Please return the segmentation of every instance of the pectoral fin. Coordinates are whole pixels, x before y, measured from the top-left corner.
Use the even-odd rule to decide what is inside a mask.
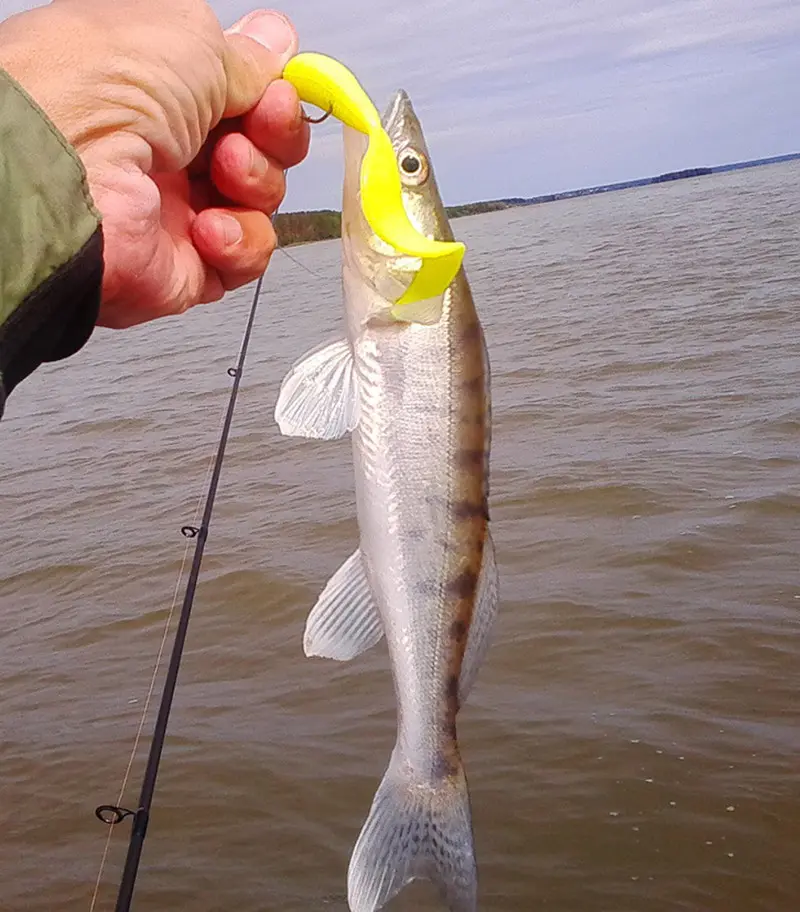
[[[345,661],[353,658],[377,643],[383,635],[383,627],[373,595],[368,582],[360,549],[357,549],[331,578],[320,595],[307,620],[304,636],[304,651],[307,656],[319,656]]]
[[[359,419],[359,401],[357,379],[352,351],[347,340],[340,340],[313,351],[295,364],[283,380],[275,409],[275,419],[283,435],[323,439],[337,439],[355,428]]]
[[[495,556],[495,550],[491,535],[487,533],[472,619],[460,677],[459,698],[462,705],[465,701],[473,685],[490,644],[493,626],[497,613],[499,597],[499,579]]]

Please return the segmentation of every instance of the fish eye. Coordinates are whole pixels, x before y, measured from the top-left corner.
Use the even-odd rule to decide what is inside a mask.
[[[424,183],[428,176],[429,170],[427,160],[423,154],[411,148],[405,148],[398,156],[401,180],[405,185],[418,186]]]

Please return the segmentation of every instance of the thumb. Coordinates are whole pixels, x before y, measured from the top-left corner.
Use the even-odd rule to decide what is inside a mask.
[[[298,39],[294,28],[289,20],[281,13],[270,10],[260,10],[249,13],[225,32],[226,46],[224,63],[227,77],[227,95],[223,117],[227,118],[243,114],[255,107],[269,84],[280,77],[284,67],[298,49]]]

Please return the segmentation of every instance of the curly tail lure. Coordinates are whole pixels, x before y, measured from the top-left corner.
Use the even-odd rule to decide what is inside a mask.
[[[394,303],[399,306],[410,304],[439,296],[447,289],[460,269],[465,252],[464,243],[433,240],[420,233],[410,221],[403,205],[400,175],[392,144],[381,123],[380,115],[371,100],[352,73],[335,59],[316,53],[303,53],[293,58],[286,66],[282,77],[295,86],[301,99],[328,112],[345,124],[367,135],[369,144],[362,163],[360,178],[361,205],[366,220],[379,238],[403,254],[421,259],[421,265],[408,288]]]

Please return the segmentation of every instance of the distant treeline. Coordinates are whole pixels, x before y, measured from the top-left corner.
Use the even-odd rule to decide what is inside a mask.
[[[679,171],[665,173],[657,176],[598,186],[543,195],[526,199],[517,200],[514,205],[527,205],[593,195],[618,190],[629,189],[659,183],[713,174],[713,168],[692,168]]]
[[[800,158],[800,153],[790,153],[785,155],[718,166],[693,168],[670,172],[655,176],[573,190],[527,198],[509,198],[501,201],[511,205],[524,206],[609,192],[634,188],[671,181],[710,175],[712,174],[784,162]]]
[[[290,246],[296,244],[338,238],[341,233],[341,213],[334,210],[317,210],[279,214],[275,217],[274,224],[280,246]],[[448,218],[455,218],[508,208],[510,204],[504,201],[479,202],[447,207]]]
[[[446,211],[449,218],[457,218],[477,214],[500,210],[509,208],[515,204],[506,200],[492,200],[446,207]]]
[[[279,213],[274,220],[274,225],[279,245],[284,247],[296,244],[329,239],[339,237],[341,232],[341,213],[334,210],[318,210],[287,213]]]
[[[524,206],[627,189],[671,181],[697,177],[728,171],[790,161],[800,158],[800,153],[791,153],[774,157],[718,166],[693,168],[665,173],[657,176],[526,198],[518,197],[478,202],[447,207],[448,217],[454,218],[500,210],[518,206]],[[341,213],[334,210],[319,210],[289,213],[277,215],[274,222],[280,246],[284,246],[339,237],[341,232]]]

